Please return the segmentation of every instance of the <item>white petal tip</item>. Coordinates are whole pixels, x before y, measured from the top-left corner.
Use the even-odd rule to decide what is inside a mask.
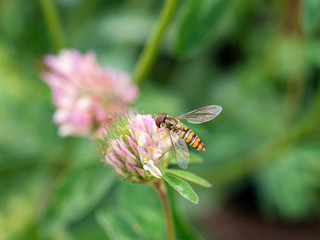
[[[153,161],[151,160],[149,160],[148,163],[143,165],[143,168],[151,173],[151,175],[155,177],[160,179],[162,178],[162,174],[158,167],[155,166]]]

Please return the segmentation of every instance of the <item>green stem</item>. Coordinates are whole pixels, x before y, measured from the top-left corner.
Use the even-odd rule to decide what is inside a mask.
[[[171,209],[168,199],[167,190],[166,192],[166,187],[163,180],[162,180],[159,182],[153,183],[152,186],[158,193],[161,200],[162,205],[165,216],[166,223],[167,229],[167,239],[170,240],[175,240],[175,234],[173,220]]]
[[[47,27],[54,50],[57,52],[62,48],[64,47],[64,40],[61,26],[59,20],[58,16],[53,0],[39,0],[44,18],[46,22]]]
[[[141,85],[143,81],[149,72],[153,64],[159,48],[160,43],[163,37],[165,31],[175,11],[176,7],[178,3],[178,0],[166,0],[155,28],[150,37],[134,69],[133,77],[133,81],[138,84]]]

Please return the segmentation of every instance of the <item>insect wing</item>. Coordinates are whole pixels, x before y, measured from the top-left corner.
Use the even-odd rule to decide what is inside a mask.
[[[222,107],[217,105],[209,105],[211,106],[206,106],[192,111],[184,114],[177,117],[179,119],[185,119],[190,123],[194,124],[198,124],[209,121],[213,119],[222,111]]]
[[[189,152],[185,141],[181,138],[174,132],[170,131],[169,134],[170,137],[172,142],[172,149],[176,162],[180,168],[186,169],[188,165],[189,157]]]

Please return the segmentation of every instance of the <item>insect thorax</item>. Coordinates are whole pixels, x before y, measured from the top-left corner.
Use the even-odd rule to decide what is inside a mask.
[[[163,127],[170,129],[170,130],[177,129],[181,128],[182,125],[179,120],[173,117],[168,116],[163,123]]]

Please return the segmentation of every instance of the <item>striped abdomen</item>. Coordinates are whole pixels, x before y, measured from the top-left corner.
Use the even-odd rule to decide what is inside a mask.
[[[205,151],[204,145],[203,144],[199,137],[190,129],[184,126],[179,127],[181,128],[175,130],[176,133],[182,138],[191,146],[200,151]]]

